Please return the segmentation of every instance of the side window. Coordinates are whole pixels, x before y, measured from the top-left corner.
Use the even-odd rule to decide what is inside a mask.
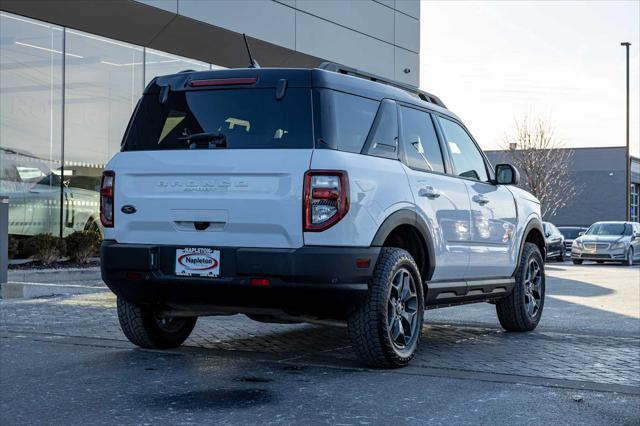
[[[466,131],[458,124],[448,119],[440,118],[440,122],[442,126],[449,149],[452,155],[452,160],[458,176],[474,179],[481,181],[488,181],[488,177],[484,160],[482,155]]]
[[[2,165],[0,162],[2,166],[0,169],[0,179],[4,181],[18,182],[19,180],[17,171],[15,167],[10,163]]]
[[[361,152],[371,127],[380,103],[370,99],[328,89],[319,89],[320,99],[320,137],[327,145],[337,150],[355,153]]]
[[[363,153],[374,156],[393,159],[398,159],[398,135],[397,108],[395,102],[390,100],[383,100],[381,104],[372,128],[367,139]]]
[[[411,108],[402,106],[400,109],[401,113],[403,136],[403,148],[408,166],[418,169],[429,171],[444,172],[444,162],[431,116],[425,112]]]

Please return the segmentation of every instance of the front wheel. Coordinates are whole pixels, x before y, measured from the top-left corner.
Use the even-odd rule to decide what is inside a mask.
[[[627,254],[627,258],[625,264],[628,266],[633,266],[634,262],[634,251],[633,247],[630,247]]]
[[[583,262],[583,260],[579,259],[573,259],[572,261],[574,265],[581,265]]]
[[[369,366],[387,368],[400,367],[409,363],[417,351],[423,322],[424,303],[422,283],[418,269],[411,255],[403,249],[395,248],[382,248],[366,298],[351,314],[348,319],[348,331],[355,351],[360,361]]]
[[[565,260],[565,251],[566,250],[562,249],[560,255],[555,259],[559,262],[564,262]]]
[[[537,246],[531,243],[526,243],[515,276],[516,280],[514,288],[510,295],[499,300],[496,304],[498,318],[503,328],[508,331],[530,331],[536,328],[541,316],[544,305],[545,287],[545,272],[541,254]]]
[[[130,342],[143,348],[154,349],[166,349],[178,347],[189,337],[195,325],[197,317],[180,317],[160,316],[159,312],[148,306],[135,305],[127,301],[120,297],[117,297],[117,309],[119,321],[123,332]]]

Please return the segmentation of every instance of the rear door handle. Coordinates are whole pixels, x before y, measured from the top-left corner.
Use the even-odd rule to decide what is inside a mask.
[[[472,197],[472,200],[477,203],[481,205],[483,205],[489,203],[490,199],[485,196],[481,194],[477,194]]]
[[[419,189],[419,196],[428,198],[433,199],[437,198],[441,195],[440,191],[436,189],[431,186],[425,186]]]

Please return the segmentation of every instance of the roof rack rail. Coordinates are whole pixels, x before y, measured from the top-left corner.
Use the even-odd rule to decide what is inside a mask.
[[[443,108],[447,108],[443,102],[437,96],[423,91],[410,85],[392,80],[340,64],[331,62],[324,62],[317,67],[320,69],[361,78],[395,87],[405,91],[415,96],[424,101],[429,102]]]

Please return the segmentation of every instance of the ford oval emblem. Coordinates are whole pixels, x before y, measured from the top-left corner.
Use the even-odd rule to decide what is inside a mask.
[[[121,209],[122,212],[126,214],[132,214],[136,212],[137,211],[135,207],[131,205],[124,205]]]

